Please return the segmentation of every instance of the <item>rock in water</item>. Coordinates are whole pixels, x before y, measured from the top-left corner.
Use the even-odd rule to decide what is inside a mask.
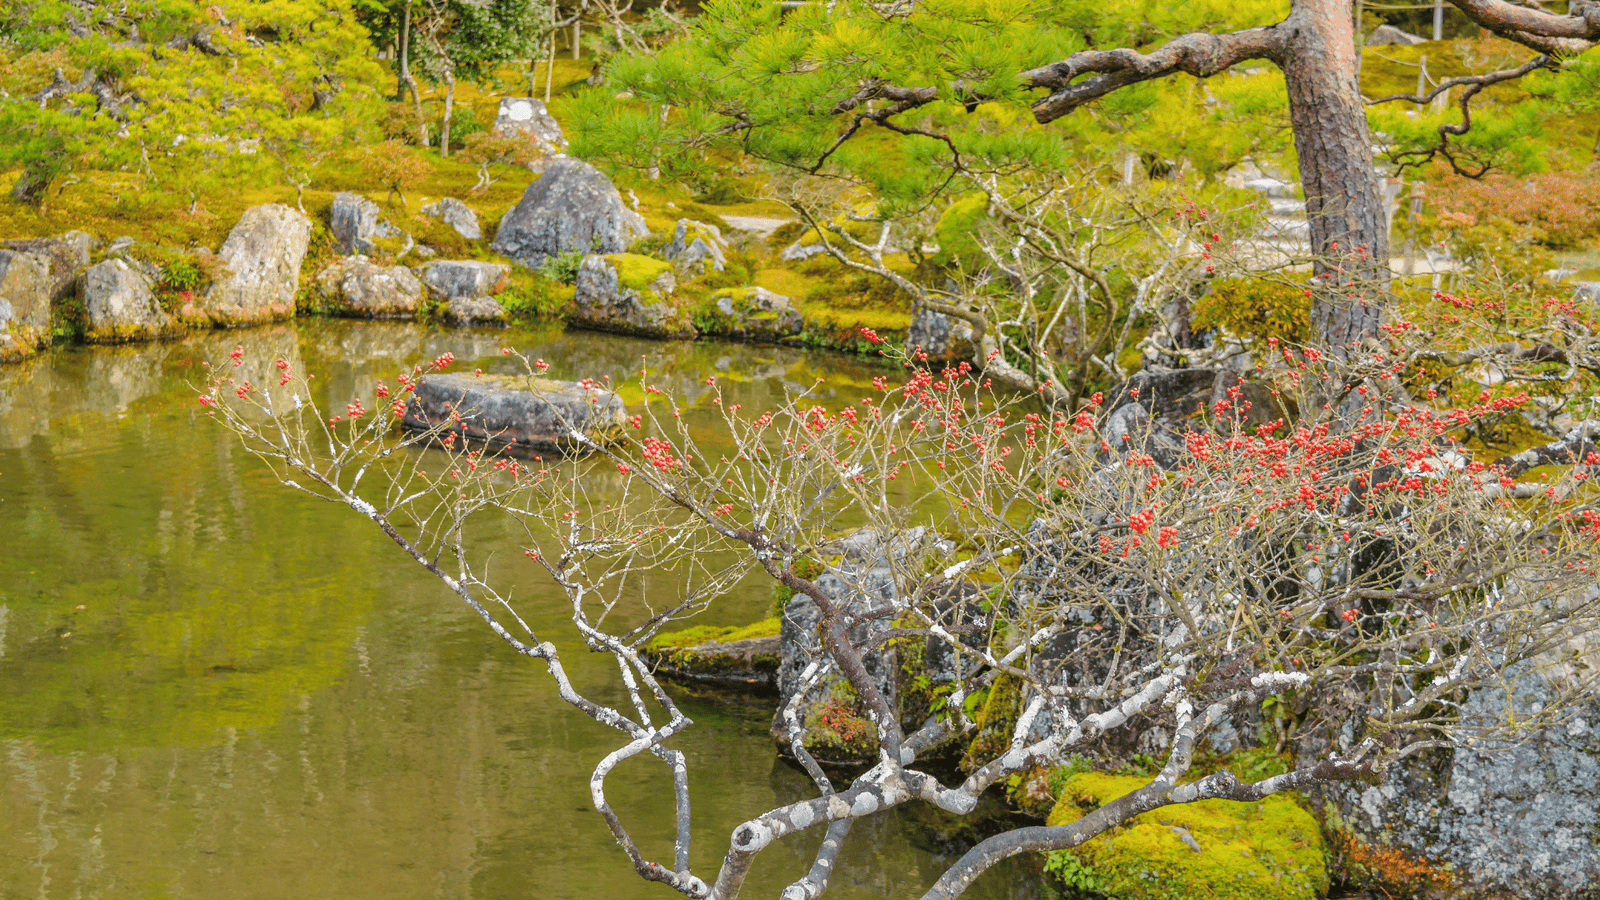
[[[508,312],[499,302],[491,298],[478,298],[460,297],[449,300],[446,309],[446,318],[459,325],[505,325],[509,317]]]
[[[726,289],[716,292],[712,298],[712,307],[708,314],[695,319],[704,327],[711,327],[716,333],[744,340],[777,342],[801,333],[804,325],[803,317],[792,305],[789,299],[760,287]]]
[[[109,259],[88,268],[78,277],[78,290],[87,320],[86,339],[92,343],[116,343],[147,340],[179,334],[183,329],[181,324],[159,304],[147,275],[122,259]]]
[[[556,159],[548,163],[544,175],[528,187],[520,201],[504,215],[490,249],[532,269],[549,258],[568,251],[618,253],[649,233],[643,217],[629,208],[611,182],[593,166],[575,159]]]
[[[462,238],[469,240],[479,240],[482,236],[481,230],[476,213],[464,203],[453,198],[445,197],[436,203],[423,206],[420,210],[423,214],[437,218],[453,228]]]
[[[541,151],[547,155],[562,152],[569,146],[559,124],[550,114],[542,101],[532,98],[502,98],[492,131],[499,135],[524,134],[534,141]]]
[[[0,250],[0,362],[12,362],[31,357],[47,344],[50,338],[51,284],[49,263],[40,256],[8,250]]]
[[[416,315],[424,295],[424,285],[407,267],[399,265],[385,267],[376,264],[366,257],[359,255],[336,260],[317,276],[316,285],[322,300],[334,311],[342,315],[367,318],[411,318]]]
[[[672,295],[676,282],[671,265],[649,257],[633,254],[620,253],[606,256],[588,256],[579,268],[573,305],[567,321],[579,326],[599,330],[661,338],[694,338],[698,333],[687,312],[673,303]]]
[[[341,192],[335,195],[330,214],[330,229],[341,252],[347,255],[355,254],[370,255],[379,250],[376,240],[401,237],[402,231],[382,218],[381,210],[377,203],[361,195],[348,192]]]
[[[68,300],[73,293],[76,276],[89,261],[89,235],[79,231],[72,231],[53,238],[0,241],[0,362],[16,361],[32,356],[49,342],[52,304]]]
[[[444,300],[486,298],[504,289],[511,269],[508,265],[472,260],[444,260],[430,262],[415,268],[416,273],[434,296]]]
[[[312,228],[311,221],[295,209],[279,204],[265,204],[248,208],[217,254],[229,273],[213,282],[196,301],[184,304],[179,315],[184,321],[225,327],[291,318],[294,314],[299,276]]]
[[[50,298],[53,303],[60,303],[71,298],[75,292],[77,275],[89,264],[91,239],[87,233],[74,230],[57,236],[46,238],[0,241],[0,248],[43,258],[49,269]]]
[[[626,410],[622,400],[610,391],[575,383],[517,376],[428,375],[421,379],[406,409],[402,424],[409,430],[419,432],[453,424],[457,415],[461,423],[452,430],[473,442],[487,444],[491,450],[506,450],[518,454],[582,451],[583,445],[572,437],[576,430],[597,444],[607,444],[620,436],[626,421]]]
[[[929,309],[919,307],[907,333],[906,344],[908,348],[918,348],[924,353],[929,363],[952,363],[962,361],[971,361],[977,352],[975,334],[970,323]]]

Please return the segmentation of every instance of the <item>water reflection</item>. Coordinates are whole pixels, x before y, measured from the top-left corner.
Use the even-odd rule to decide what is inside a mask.
[[[468,365],[505,370],[504,343],[553,362],[563,377],[633,378],[644,356],[654,381],[686,398],[689,416],[706,415],[704,375],[717,372],[729,400],[754,408],[827,377],[822,390],[847,400],[883,369],[771,348],[634,341],[588,334],[446,331],[396,323],[306,322],[132,348],[58,351],[0,375],[0,690],[0,897],[472,897],[625,898],[669,895],[635,877],[589,804],[586,774],[616,738],[560,703],[542,669],[514,655],[424,573],[400,566],[392,547],[355,515],[283,489],[194,403],[188,384],[242,342],[248,377],[263,381],[273,358],[319,374],[319,390],[341,402],[408,364],[449,351]],[[711,875],[736,821],[806,792],[805,779],[774,759],[765,709],[686,700],[697,725],[678,743],[692,761],[698,870]],[[858,826],[830,897],[913,896],[950,862],[910,845],[906,823],[889,814]],[[658,766],[623,765],[608,784],[650,855],[669,857],[671,793]],[[819,834],[768,850],[748,884],[747,897],[769,897],[805,870]],[[543,629],[565,621],[564,600],[530,582],[519,590]],[[721,600],[724,621],[750,621],[765,609],[764,586]],[[989,877],[973,897],[1031,897],[1031,881],[1013,871]],[[607,658],[568,655],[574,678],[587,686],[609,682]],[[488,550],[511,540],[488,530]]]

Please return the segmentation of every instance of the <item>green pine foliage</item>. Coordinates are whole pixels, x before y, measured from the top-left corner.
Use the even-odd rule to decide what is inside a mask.
[[[708,150],[727,145],[784,167],[854,178],[894,207],[922,203],[947,183],[956,153],[968,169],[1002,174],[1027,169],[1063,169],[1118,160],[1127,153],[1206,159],[1205,175],[1224,169],[1249,153],[1286,147],[1286,121],[1247,114],[1284,105],[1281,79],[1266,73],[1240,74],[1201,84],[1189,78],[1154,82],[1113,94],[1097,109],[1044,128],[1035,124],[1027,106],[1038,94],[1026,89],[1017,75],[1085,48],[1131,45],[1146,49],[1193,29],[1270,23],[1287,11],[1286,2],[1205,3],[1177,8],[1158,3],[1100,4],[1035,0],[931,0],[904,15],[884,15],[882,5],[854,0],[789,9],[759,0],[720,0],[707,4],[686,37],[652,56],[618,58],[607,67],[607,92],[595,92],[576,105],[580,155],[605,157],[612,165],[685,178],[706,164]],[[880,113],[896,101],[873,86],[930,90],[937,98],[880,125],[861,121],[860,113]]]

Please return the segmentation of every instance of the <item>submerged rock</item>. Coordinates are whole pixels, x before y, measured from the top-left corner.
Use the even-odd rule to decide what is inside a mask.
[[[232,326],[292,318],[300,272],[312,229],[312,222],[298,210],[279,204],[265,204],[248,208],[217,254],[228,273],[212,282],[199,298],[183,305],[178,314],[183,321],[220,326]]]
[[[575,159],[550,160],[542,177],[528,187],[520,201],[506,213],[499,226],[491,249],[526,267],[535,268],[546,259],[570,251],[618,253],[649,233],[643,217],[628,207],[613,184],[595,167]]]
[[[460,374],[438,374],[422,377],[404,413],[403,426],[410,431],[423,432],[444,426],[474,443],[486,444],[491,451],[506,450],[516,454],[582,451],[582,444],[572,438],[575,430],[597,444],[607,444],[620,437],[627,418],[623,401],[611,391],[575,383],[536,378],[487,375],[476,377]]]
[[[179,334],[185,329],[161,304],[153,292],[151,280],[144,272],[120,258],[106,260],[88,268],[79,276],[78,289],[87,321],[86,338],[90,343],[116,343],[148,340]]]
[[[662,338],[694,338],[698,333],[687,312],[672,302],[676,282],[671,265],[645,256],[622,253],[585,258],[579,269],[572,309],[568,316],[569,323],[590,329]]]
[[[316,283],[322,298],[332,310],[341,315],[366,318],[413,318],[419,310],[425,291],[422,283],[405,265],[380,266],[365,256],[358,255],[336,260],[317,276]]]

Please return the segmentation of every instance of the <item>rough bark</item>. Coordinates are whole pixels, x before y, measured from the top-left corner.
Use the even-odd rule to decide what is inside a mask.
[[[1306,204],[1317,287],[1313,299],[1313,325],[1322,344],[1341,357],[1363,340],[1377,335],[1381,312],[1380,295],[1388,290],[1388,228],[1357,76],[1357,52],[1348,3],[1337,0],[1299,0],[1281,27],[1286,50],[1283,67]]]

